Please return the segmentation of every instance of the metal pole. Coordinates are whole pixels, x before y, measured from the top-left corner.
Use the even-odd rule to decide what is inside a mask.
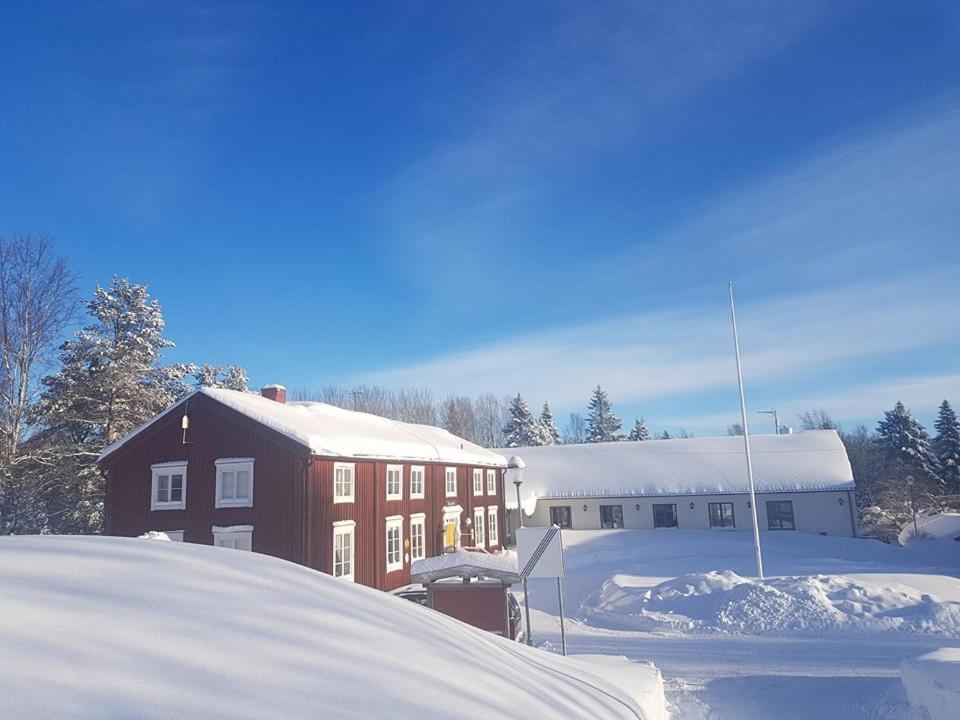
[[[775,434],[779,435],[780,433],[780,428],[779,417],[777,412],[775,408],[773,414],[774,414],[775,428]]]
[[[755,551],[755,557],[757,576],[760,580],[764,578],[760,540],[754,478],[752,464],[749,439],[749,433],[746,408],[737,328],[736,321],[733,287],[733,283],[729,282],[729,295],[736,361],[740,402],[741,417],[743,429],[744,446],[749,484],[751,509],[752,515]]]
[[[914,480],[913,476],[907,476],[906,480],[908,484],[910,495],[911,510],[914,528],[914,538],[918,538],[919,536],[915,507],[914,492]]]
[[[529,608],[529,593],[528,589],[527,578],[523,576],[522,581],[524,596],[526,630],[525,641],[528,646],[532,646],[532,638]],[[516,489],[518,518],[519,527],[524,527],[523,517],[523,513],[520,500],[520,481],[513,481]]]
[[[567,654],[565,637],[564,614],[563,596],[562,585],[562,577],[557,577],[558,598],[559,602],[560,626],[561,635],[562,653],[565,657]]]

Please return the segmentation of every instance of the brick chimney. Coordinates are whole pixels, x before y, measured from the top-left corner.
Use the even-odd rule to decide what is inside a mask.
[[[270,384],[262,387],[260,392],[262,397],[284,404],[286,400],[286,389],[284,386],[275,384]]]

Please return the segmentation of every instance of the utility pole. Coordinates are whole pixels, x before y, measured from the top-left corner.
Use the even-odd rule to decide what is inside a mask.
[[[768,410],[761,410],[756,412],[759,414],[772,414],[774,419],[775,427],[775,434],[780,434],[780,425],[778,413],[776,409],[772,409]]]
[[[749,434],[740,353],[735,311],[733,283],[729,282],[729,295],[738,382],[744,445],[749,486],[754,538],[756,570],[758,579],[764,579],[756,502],[755,486],[750,448]]]

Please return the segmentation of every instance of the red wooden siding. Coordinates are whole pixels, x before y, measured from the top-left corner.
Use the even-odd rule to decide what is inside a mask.
[[[107,477],[105,532],[111,535],[136,536],[150,530],[185,530],[184,541],[213,544],[212,526],[253,525],[253,550],[297,562],[324,572],[332,572],[333,523],[340,520],[354,520],[354,581],[385,590],[410,584],[410,515],[425,514],[425,554],[429,557],[443,552],[442,526],[443,506],[459,504],[463,509],[461,520],[462,545],[473,545],[472,528],[466,524],[476,506],[498,505],[499,546],[504,542],[502,470],[497,468],[497,491],[495,496],[486,495],[486,468],[482,468],[484,495],[472,496],[472,466],[457,466],[457,497],[445,498],[445,468],[454,465],[443,463],[367,460],[310,456],[304,447],[203,395],[190,398],[188,444],[183,444],[180,426],[182,410],[173,411],[105,459],[101,466]],[[254,457],[254,507],[215,509],[216,459],[232,457]],[[187,459],[186,510],[151,510],[151,464]],[[386,517],[403,516],[402,569],[386,573]],[[349,462],[355,466],[355,498],[353,503],[333,503],[334,462]],[[402,464],[402,500],[386,500],[386,466]],[[424,499],[410,498],[410,466],[424,466]]]
[[[142,434],[104,460],[103,469],[106,474],[105,533],[110,535],[135,536],[151,530],[185,530],[184,541],[213,544],[212,526],[253,525],[253,551],[302,562],[300,497],[306,468],[306,451],[283,437],[202,396],[195,396],[190,399],[188,445],[182,442],[181,411],[171,412]],[[253,508],[215,508],[216,459],[232,457],[254,457]],[[151,464],[179,460],[187,460],[186,510],[151,510]]]

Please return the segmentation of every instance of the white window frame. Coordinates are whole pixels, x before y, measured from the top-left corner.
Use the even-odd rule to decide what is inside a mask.
[[[445,497],[457,497],[457,467],[445,467],[444,473],[445,491]],[[452,485],[451,482],[451,475],[452,477]]]
[[[151,510],[181,510],[186,509],[187,483],[187,473],[188,465],[187,460],[158,463],[151,465]],[[161,502],[157,500],[158,484],[160,476],[165,475],[172,478],[174,474],[182,474],[182,487],[181,500]]]
[[[403,516],[400,515],[390,516],[385,519],[386,572],[388,573],[404,569],[403,568]],[[390,561],[391,549],[390,534],[393,529],[397,530],[397,559],[394,563]]]
[[[495,496],[497,484],[496,470],[488,469],[486,472],[487,494],[489,496]]]
[[[410,526],[409,530],[410,546],[410,554],[411,562],[415,560],[426,558],[426,549],[425,545],[426,533],[425,513],[410,514]],[[419,528],[419,553],[415,539],[416,533],[414,532],[415,528]]]
[[[426,496],[424,492],[425,486],[425,466],[410,466],[410,499],[422,499]],[[414,482],[414,477],[419,475],[419,491],[415,491]]]
[[[355,582],[356,542],[356,522],[352,520],[333,521],[333,532],[331,573],[333,577],[341,579],[345,581]],[[350,549],[349,562],[350,572],[338,575],[336,564],[336,545],[338,536],[344,536],[346,535],[350,536]]]
[[[483,471],[477,467],[472,470],[473,496],[479,496],[483,495]]]
[[[253,507],[254,481],[254,458],[224,458],[215,460],[216,474],[216,489],[215,508],[238,507]],[[237,499],[222,499],[223,479],[224,470],[236,473],[245,470],[249,472],[249,494],[247,498]]]
[[[474,547],[484,547],[486,540],[485,526],[486,510],[483,506],[474,508],[474,516],[473,520],[474,528]]]
[[[498,510],[498,506],[491,506],[487,508],[487,546],[499,546],[499,541]]]
[[[335,462],[333,470],[333,489],[333,503],[353,503],[355,500],[356,478],[355,463],[341,462]],[[349,471],[350,475],[350,494],[337,495],[337,474],[338,470]]]
[[[214,545],[218,547],[224,547],[241,550],[252,551],[252,538],[254,527],[253,525],[238,525],[224,527],[212,526],[212,531],[214,539]],[[223,543],[235,543],[230,546]]]
[[[386,500],[403,500],[403,465],[387,465],[385,474]],[[390,477],[391,473],[395,473],[399,475],[397,482],[397,492],[393,493],[390,492]]]

